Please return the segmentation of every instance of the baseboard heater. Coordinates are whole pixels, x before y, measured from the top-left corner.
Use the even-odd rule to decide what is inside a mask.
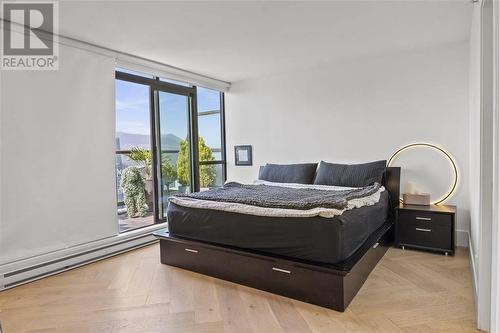
[[[56,259],[15,270],[8,271],[0,275],[0,290],[8,289],[52,275],[60,273],[69,270],[94,262],[117,255],[122,253],[158,242],[156,238],[150,234],[145,234],[139,236],[103,245],[75,254],[60,257]]]

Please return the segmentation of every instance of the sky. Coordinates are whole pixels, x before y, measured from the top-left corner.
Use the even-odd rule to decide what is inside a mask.
[[[150,135],[149,104],[149,87],[134,83],[120,80],[116,80],[116,131],[126,133],[146,135]],[[182,139],[186,138],[188,131],[188,101],[187,97],[164,92],[160,92],[159,96],[160,102],[160,130],[162,135],[172,134]],[[220,148],[221,144],[220,121],[220,117],[217,113],[216,115],[203,116],[198,118],[199,136],[203,137],[208,145],[213,148]],[[201,87],[197,87],[198,112],[216,110],[220,109],[220,103],[219,92]]]

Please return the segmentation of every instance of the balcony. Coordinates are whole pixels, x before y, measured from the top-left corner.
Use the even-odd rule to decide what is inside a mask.
[[[139,162],[132,160],[129,156],[133,150],[116,150],[116,175],[117,211],[120,232],[131,230],[151,225],[155,223],[166,221],[166,211],[168,204],[168,198],[173,195],[181,193],[188,193],[191,189],[191,181],[189,178],[189,166],[184,169],[179,167],[178,162],[180,150],[161,150],[161,167],[156,171],[158,172],[157,179],[161,179],[160,190],[156,199],[154,197],[152,169],[147,177],[144,171],[143,176],[145,182],[146,196],[146,202],[148,206],[148,212],[146,216],[139,216],[129,217],[127,211],[124,201],[125,197],[121,185],[123,171],[129,167],[138,167],[145,171],[145,161]],[[222,186],[224,179],[224,162],[220,160],[222,153],[221,148],[209,148],[205,146],[207,150],[204,156],[205,160],[199,162],[199,168],[201,191],[206,190],[210,188]],[[153,210],[155,201],[159,205],[158,210],[158,217],[156,218]],[[150,150],[142,149],[143,154],[150,154]],[[189,157],[184,156],[184,159],[189,159]]]

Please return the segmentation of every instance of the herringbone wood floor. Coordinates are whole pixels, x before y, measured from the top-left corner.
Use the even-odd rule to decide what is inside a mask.
[[[141,332],[147,333],[182,332],[302,332],[384,332],[475,332],[474,311],[467,251],[463,248],[453,257],[393,248],[385,255],[345,313],[341,313],[253,289],[160,264],[158,244],[137,250],[0,293],[0,319],[5,333],[40,332],[59,332],[63,333],[84,332],[94,333]]]

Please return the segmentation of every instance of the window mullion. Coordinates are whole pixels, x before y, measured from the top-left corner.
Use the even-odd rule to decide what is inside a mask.
[[[226,147],[226,143],[225,120],[225,97],[224,93],[220,92],[220,119],[221,141],[221,157],[224,162],[222,168],[222,176],[223,178],[222,183],[225,183],[227,179],[227,164]]]
[[[161,173],[157,172],[162,169],[158,167],[159,160],[158,151],[158,135],[159,131],[156,125],[157,123],[157,116],[159,113],[158,92],[159,91],[150,86],[150,106],[151,138],[151,159],[153,186],[153,208],[155,219],[155,223],[159,223],[161,219],[160,218],[160,212],[163,208],[159,203],[159,187],[161,183]]]
[[[190,133],[189,133],[191,140],[191,170],[193,191],[198,192],[200,189],[199,166],[199,159],[198,128],[197,105],[197,98],[196,89],[194,89],[194,93],[191,95],[190,122]]]

